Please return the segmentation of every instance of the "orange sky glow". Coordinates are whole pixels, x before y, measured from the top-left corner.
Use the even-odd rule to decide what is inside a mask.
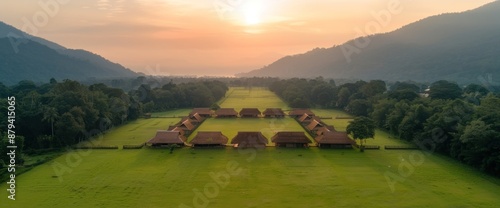
[[[56,7],[49,7],[52,13],[46,24],[38,28],[37,34],[30,33],[71,48],[85,49],[101,55],[136,71],[154,75],[200,75],[227,76],[260,68],[284,56],[307,52],[317,47],[328,47],[341,44],[359,35],[359,30],[366,34],[372,33],[365,26],[371,22],[379,22],[380,27],[374,32],[388,32],[410,23],[429,16],[450,12],[458,12],[476,8],[493,0],[442,0],[438,1],[424,0],[415,1],[407,0],[278,0],[271,1],[255,0],[86,0],[35,0],[31,1],[0,1],[0,20],[20,29],[23,25],[23,18],[31,20],[37,12],[45,10],[39,2],[58,2]],[[391,15],[381,23],[374,14],[386,14],[386,10]],[[391,8],[398,11],[391,13]]]

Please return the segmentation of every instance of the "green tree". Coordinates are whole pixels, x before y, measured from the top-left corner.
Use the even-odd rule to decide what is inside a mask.
[[[372,107],[372,105],[368,100],[362,99],[355,99],[350,102],[347,107],[347,111],[357,116],[368,116],[369,113]]]
[[[387,116],[386,123],[385,125],[387,129],[389,129],[392,134],[399,135],[399,126],[406,115],[406,112],[410,109],[410,105],[406,102],[404,101],[400,101],[394,105],[394,107]]]
[[[364,150],[364,146],[363,141],[368,138],[374,138],[375,134],[375,125],[373,120],[367,117],[356,117],[353,121],[349,122],[349,124],[347,127],[347,133],[351,135],[354,139],[356,139],[360,140],[360,151],[363,152]]]
[[[486,124],[484,121],[478,120],[473,120],[469,125],[465,127],[463,134],[460,136],[460,140],[464,145],[461,150],[458,158],[461,159],[468,164],[479,168],[484,171],[497,174],[500,173],[500,132],[493,129],[491,125]]]
[[[334,89],[331,85],[324,83],[320,83],[322,84],[316,85],[313,89],[312,87],[311,96],[311,100],[323,107],[328,107],[331,103],[334,97]]]
[[[390,97],[388,98],[394,99],[399,101],[402,100],[407,100],[412,101],[420,96],[419,95],[419,94],[411,90],[405,89],[406,90],[401,90],[390,92],[388,96]]]
[[[426,120],[420,139],[431,138],[437,142],[435,147],[437,151],[451,155],[452,157],[456,157],[460,152],[462,143],[458,140],[459,134],[460,126],[466,126],[472,119],[474,111],[472,105],[459,99],[451,101],[449,100],[443,105],[439,107],[440,111],[436,112]]]
[[[414,135],[415,135],[422,131],[423,127],[423,124],[430,114],[429,109],[425,108],[422,104],[416,104],[412,105],[407,113],[400,123],[398,129],[399,134],[399,138],[410,141],[414,139]]]
[[[463,92],[467,94],[472,93],[478,93],[478,94],[483,96],[487,95],[490,91],[484,87],[480,85],[476,84],[470,84],[464,88]]]
[[[338,99],[336,105],[338,107],[343,108],[347,106],[349,102],[349,98],[351,95],[351,91],[346,87],[342,87],[344,88],[341,88],[338,95]]]
[[[43,121],[49,122],[51,126],[51,133],[52,139],[54,136],[54,123],[59,117],[59,115],[57,111],[54,107],[48,107],[44,110],[43,117]]]
[[[62,143],[59,145],[67,145],[67,146],[75,144],[79,141],[78,138],[81,133],[85,130],[85,126],[82,123],[81,119],[75,118],[72,113],[67,112],[63,114],[62,114],[60,118],[55,124],[56,128],[56,134],[58,138]],[[79,110],[74,110],[77,111]]]
[[[392,91],[409,91],[417,93],[420,91],[420,87],[414,84],[409,83],[405,82],[397,82],[391,86],[390,89]]]
[[[367,97],[372,97],[378,94],[382,94],[383,93],[387,90],[385,81],[380,80],[372,80],[364,85],[360,88],[360,92],[364,94]]]
[[[396,102],[394,100],[382,99],[384,100],[379,100],[378,103],[373,106],[373,112],[371,113],[371,117],[374,121],[378,128],[386,128],[387,117],[394,108],[394,106]]]
[[[454,99],[459,98],[462,94],[462,89],[455,83],[450,82],[448,81],[443,80],[433,83],[430,87],[430,92],[429,97],[433,99]]]

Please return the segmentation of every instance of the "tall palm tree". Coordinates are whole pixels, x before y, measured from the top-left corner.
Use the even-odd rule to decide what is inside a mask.
[[[54,137],[54,123],[59,117],[59,115],[57,111],[54,107],[49,107],[45,109],[43,117],[43,121],[45,121],[50,122],[51,126],[52,136],[53,139]]]

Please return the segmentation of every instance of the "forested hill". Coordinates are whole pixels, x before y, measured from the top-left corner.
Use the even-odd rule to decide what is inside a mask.
[[[267,76],[288,78],[289,77],[314,77],[360,79],[379,79],[392,81],[405,80],[412,80],[422,82],[431,82],[442,79],[454,81],[461,83],[477,83],[481,80],[477,78],[487,76],[500,77],[500,38],[500,2],[496,1],[479,8],[461,13],[445,14],[430,17],[408,25],[389,33],[374,35],[349,41],[342,45],[324,49],[315,49],[306,53],[282,58],[263,68],[239,75],[240,76]],[[367,47],[359,47],[354,41],[362,42],[369,41]],[[345,51],[357,51],[346,58]]]
[[[31,36],[9,25],[0,22],[0,75],[1,73],[0,82],[10,86],[22,80],[31,80],[37,82],[45,82],[51,78],[60,79],[58,80],[67,79],[84,80],[90,78],[120,78],[137,76],[138,74],[118,64],[112,62],[96,54],[83,50],[78,50],[68,49],[55,43],[37,37]]]

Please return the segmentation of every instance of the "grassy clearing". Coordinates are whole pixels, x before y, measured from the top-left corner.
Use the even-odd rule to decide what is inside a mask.
[[[169,155],[166,149],[118,150],[95,150],[81,157],[81,162],[59,178],[53,177],[55,173],[50,163],[39,166],[18,178],[18,193],[16,201],[7,201],[6,197],[1,197],[0,202],[8,207],[176,207],[183,203],[193,208],[194,189],[203,191],[206,185],[214,182],[209,173],[225,172],[227,163],[234,160],[242,170],[239,174],[230,177],[229,183],[209,200],[209,207],[380,207],[496,207],[500,206],[499,181],[483,175],[447,159],[435,156],[426,157],[422,165],[415,167],[413,174],[396,184],[394,193],[389,187],[384,176],[385,171],[398,172],[397,168],[401,161],[399,155],[406,159],[410,151],[371,151],[360,153],[353,150],[291,149],[276,149],[271,147],[257,152],[254,159],[248,152],[240,152],[233,148],[210,150],[182,148]],[[53,161],[65,165],[69,153]],[[0,189],[6,189],[5,184],[1,184]]]
[[[298,123],[298,122],[291,118],[276,119],[274,118],[238,118],[234,119],[218,118],[212,118],[205,121],[188,139],[189,142],[195,136],[198,131],[220,131],[229,138],[229,144],[232,138],[236,135],[238,131],[260,131],[264,136],[270,140],[278,131],[303,131],[303,129]],[[270,142],[269,146],[274,146],[274,144]],[[313,141],[307,133],[306,135]]]
[[[337,116],[351,116],[344,112],[338,110],[324,109],[313,109],[313,111],[316,115],[325,118],[329,119],[322,119],[323,122],[329,125],[333,125],[337,131],[346,131],[347,126],[352,119],[336,119]],[[381,146],[388,145],[413,145],[410,143],[402,140],[396,139],[388,133],[377,129],[375,133],[375,139],[369,139],[365,140],[367,145],[377,145]]]
[[[83,142],[82,145],[87,146],[113,146],[118,145],[121,149],[123,145],[136,145],[141,144],[149,140],[155,135],[157,130],[166,130],[169,125],[173,125],[180,121],[180,118],[152,118],[150,119],[141,119],[133,121],[126,125],[116,128],[105,134],[101,137],[87,142]]]
[[[162,112],[155,112],[151,114],[153,118],[154,117],[180,117],[187,116],[192,109],[175,109],[177,110],[173,110]]]
[[[259,108],[262,112],[267,108],[280,108],[287,109],[288,107],[282,100],[273,93],[268,90],[264,88],[231,88],[226,94],[226,98],[222,99],[219,105],[223,108],[234,108],[238,113],[241,108]]]
[[[167,149],[113,150],[70,151],[51,162],[36,167],[24,174],[16,177],[17,183],[16,201],[8,200],[6,191],[0,198],[0,203],[6,207],[147,207],[178,207],[182,204],[192,208],[196,190],[204,193],[205,187],[219,187],[207,190],[214,196],[208,197],[208,207],[262,207],[266,208],[285,207],[313,207],[317,208],[332,207],[500,207],[500,179],[488,176],[445,157],[434,154],[422,155],[419,151],[399,150],[375,150],[362,153],[352,150],[334,150],[313,148],[305,149],[290,149],[269,147],[254,154],[250,150],[240,151],[234,148],[218,149],[177,149],[170,155]],[[146,141],[157,129],[178,121],[163,118],[139,120],[116,129],[102,137],[103,144],[118,145],[135,141]],[[263,131],[270,126],[269,119],[209,119],[198,130],[222,130],[230,139],[238,129],[258,130]],[[209,173],[217,174],[226,171],[228,165],[237,164],[242,171],[230,177],[224,187],[217,186]],[[377,137],[372,141],[378,144],[400,144],[399,140],[393,139],[383,132],[377,132]],[[401,176],[391,189],[385,176],[388,172]],[[69,170],[57,178],[52,164],[61,164]],[[348,120],[334,119],[324,121],[335,125],[340,131]],[[295,129],[291,119],[282,119],[274,122]],[[321,116],[333,115],[340,112],[327,110],[313,110]],[[0,189],[7,190],[7,184],[2,183]],[[143,139],[129,139],[134,135]],[[402,170],[405,176],[398,174]]]

